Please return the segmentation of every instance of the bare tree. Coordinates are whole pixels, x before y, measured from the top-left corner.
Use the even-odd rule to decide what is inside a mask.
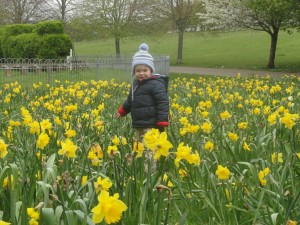
[[[183,64],[183,51],[184,35],[185,31],[191,29],[199,24],[200,20],[198,14],[204,11],[204,6],[201,0],[157,0],[153,5],[153,9],[157,14],[157,15],[165,18],[166,22],[169,22],[172,26],[178,33],[178,41],[177,64]]]
[[[121,51],[120,46],[120,42],[122,38],[127,36],[131,34],[137,25],[143,17],[142,15],[145,8],[142,1],[134,0],[86,0],[83,6],[86,18],[89,18],[90,23],[96,23],[100,30],[108,34],[114,38],[115,42],[116,55],[120,56]]]
[[[68,19],[68,16],[71,16],[75,9],[78,3],[79,6],[79,1],[77,0],[48,0],[48,4],[53,11],[55,20],[56,19],[58,19],[64,22]]]
[[[45,14],[43,11],[45,10],[46,2],[45,0],[1,0],[1,8],[3,7],[5,10],[7,23],[29,23],[37,21],[42,19],[45,18]]]
[[[0,0],[0,25],[4,25],[9,23],[9,14],[7,9],[6,0]]]

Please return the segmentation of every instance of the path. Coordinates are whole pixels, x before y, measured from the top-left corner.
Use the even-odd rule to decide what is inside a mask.
[[[232,69],[212,68],[207,68],[191,67],[171,66],[169,71],[175,73],[193,74],[208,75],[214,75],[237,76],[238,72],[239,73],[243,76],[256,75],[264,76],[268,74],[272,76],[293,75],[300,76],[300,72],[294,73],[277,72],[269,71],[258,71],[254,70],[236,69]]]

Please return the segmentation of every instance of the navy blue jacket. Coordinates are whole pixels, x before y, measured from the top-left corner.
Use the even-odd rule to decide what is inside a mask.
[[[130,89],[130,92],[127,98],[123,104],[117,111],[123,116],[131,112],[132,122],[132,126],[135,128],[159,128],[168,126],[169,112],[169,101],[167,91],[168,86],[167,77],[156,76],[154,75],[148,79],[140,81],[136,80],[135,79]]]

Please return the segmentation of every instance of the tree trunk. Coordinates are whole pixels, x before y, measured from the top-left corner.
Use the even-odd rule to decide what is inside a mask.
[[[115,41],[116,55],[117,58],[120,58],[120,38],[116,37],[115,36]]]
[[[182,56],[183,54],[182,55],[183,51],[183,42],[184,30],[180,29],[179,28],[178,39],[178,47],[177,60],[177,64],[182,64],[183,62]]]
[[[272,35],[271,33],[271,44],[270,48],[269,61],[267,67],[268,68],[272,69],[275,68],[275,60],[277,44],[279,29],[278,30],[276,29]]]
[[[65,19],[66,15],[66,7],[67,9],[66,1],[64,0],[65,1],[61,1],[61,19],[64,23],[65,21],[66,17]]]

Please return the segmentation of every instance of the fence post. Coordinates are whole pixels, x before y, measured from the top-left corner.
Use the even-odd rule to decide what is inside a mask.
[[[49,85],[50,83],[50,73],[51,75],[50,68],[50,59],[47,64],[47,81]]]
[[[99,60],[95,61],[97,62],[96,65],[96,81],[99,81],[100,80],[99,67],[100,69]]]

